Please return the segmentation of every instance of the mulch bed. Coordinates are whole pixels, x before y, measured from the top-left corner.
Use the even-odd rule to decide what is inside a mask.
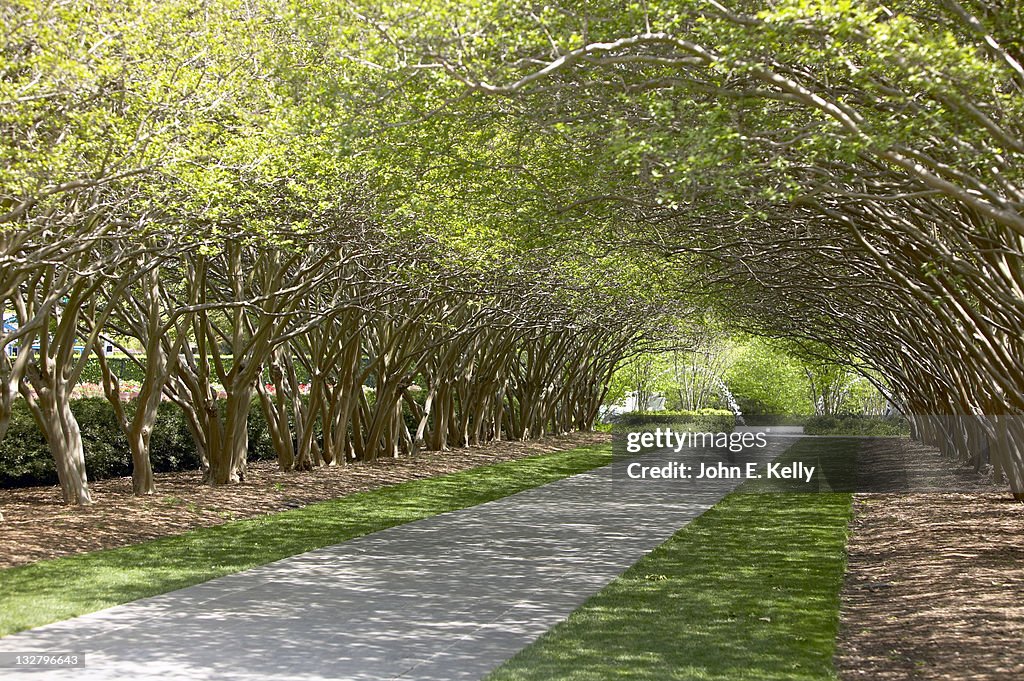
[[[848,551],[848,567],[842,594],[840,630],[835,661],[840,677],[846,681],[924,679],[989,680],[1024,679],[1024,505],[1014,501],[1003,486],[994,486],[969,469],[957,469],[933,450],[905,440],[881,440],[865,445],[857,467],[910,472],[929,470],[927,491],[856,494]]]
[[[244,484],[213,487],[202,484],[199,471],[157,474],[157,494],[146,497],[133,497],[130,478],[105,479],[90,484],[94,505],[87,507],[65,506],[57,486],[0,490],[0,507],[5,519],[0,525],[0,569],[57,557],[132,544],[197,528],[278,512],[312,503],[410,480],[437,476],[485,465],[592,444],[610,442],[610,435],[602,433],[578,433],[528,442],[510,441],[373,463],[320,468],[311,472],[281,472],[274,461],[251,462]]]

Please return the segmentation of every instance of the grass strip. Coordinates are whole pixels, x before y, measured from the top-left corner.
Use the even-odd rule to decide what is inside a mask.
[[[577,611],[490,675],[487,681],[644,679],[651,680],[792,681],[834,679],[833,656],[838,625],[839,597],[846,561],[845,548],[853,495],[843,492],[800,493],[788,492],[755,492],[756,487],[741,487],[675,534],[581,606]],[[849,440],[802,440],[782,457],[789,460],[811,456],[852,462],[859,443]]]
[[[423,518],[487,502],[611,463],[611,450],[609,445],[595,445],[474,468],[452,474],[401,483],[275,514],[195,530],[126,547],[93,552],[0,570],[0,636],[184,587]]]

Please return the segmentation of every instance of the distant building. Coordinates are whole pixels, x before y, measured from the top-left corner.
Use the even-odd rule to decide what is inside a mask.
[[[19,327],[16,315],[10,315],[3,318],[3,336],[16,332]],[[20,344],[15,341],[4,346],[4,354],[12,358],[18,356]],[[106,341],[103,346],[103,351],[105,356],[109,356],[115,352],[114,345]],[[80,353],[84,351],[84,345],[76,345],[73,352]],[[38,342],[33,344],[32,348],[38,350],[40,346]]]
[[[3,336],[16,332],[19,327],[16,315],[11,315],[9,316],[5,315],[3,319]],[[4,353],[9,357],[16,357],[18,353],[18,343],[11,343],[4,346]]]
[[[609,406],[603,412],[602,419],[614,418],[619,415],[638,411],[653,412],[664,411],[666,400],[665,396],[652,396],[646,399],[646,405],[641,406],[638,402],[638,396],[636,392],[629,392],[625,398],[624,403]]]

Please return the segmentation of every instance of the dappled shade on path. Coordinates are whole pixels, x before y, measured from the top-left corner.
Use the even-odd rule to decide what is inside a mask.
[[[421,680],[477,679],[573,611],[584,600],[735,487],[738,481],[725,480],[697,489],[612,481],[612,465],[483,504],[406,524],[174,592],[0,639],[0,650],[75,648],[87,653],[88,667],[75,676],[79,681],[126,677],[236,680],[344,678],[353,681],[394,678],[403,674]],[[790,443],[781,441],[762,453],[767,460],[780,454]]]

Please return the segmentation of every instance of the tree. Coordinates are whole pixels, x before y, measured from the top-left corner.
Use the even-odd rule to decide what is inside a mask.
[[[483,30],[489,41],[435,40],[423,58],[474,92],[520,102],[542,120],[557,120],[567,109],[566,100],[586,101],[593,112],[583,125],[607,131],[604,147],[581,147],[593,167],[608,168],[602,192],[576,199],[574,207],[612,197],[637,222],[626,238],[668,253],[699,253],[708,257],[707,282],[751,294],[760,311],[741,301],[747,329],[827,343],[839,351],[864,358],[917,416],[923,438],[978,462],[977,431],[999,450],[997,467],[1018,490],[1020,452],[988,417],[1021,413],[1020,319],[1021,263],[1016,245],[1022,230],[1020,177],[1022,85],[1018,14],[999,4],[943,2],[889,6],[786,2],[756,12],[745,2],[734,12],[717,3],[654,4],[625,10],[611,6],[565,7],[503,23],[488,12],[452,25],[453,38]],[[902,321],[909,317],[922,321],[910,329]]]

